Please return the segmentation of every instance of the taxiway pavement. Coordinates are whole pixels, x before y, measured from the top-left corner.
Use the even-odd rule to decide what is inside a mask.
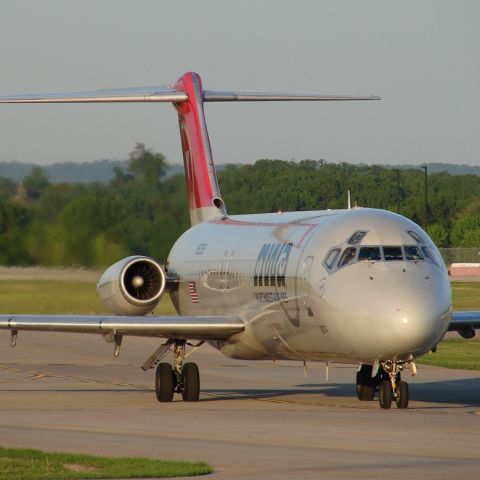
[[[358,402],[354,392],[355,366],[332,364],[326,381],[324,364],[308,364],[306,379],[302,364],[295,362],[251,362],[229,359],[205,345],[188,359],[198,363],[201,373],[202,394],[199,403],[185,403],[176,398],[171,404],[158,404],[153,393],[154,371],[144,372],[138,368],[158,345],[158,340],[125,338],[119,359],[112,358],[112,346],[97,336],[20,332],[16,349],[9,348],[9,332],[0,332],[0,445],[117,456],[136,455],[167,459],[201,460],[209,462],[216,470],[210,479],[407,479],[480,478],[480,372],[465,371],[419,366],[418,377],[403,377],[410,383],[411,403],[409,410],[381,410],[376,402]]]

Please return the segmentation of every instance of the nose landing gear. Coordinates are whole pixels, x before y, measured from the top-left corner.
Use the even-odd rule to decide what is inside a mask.
[[[184,401],[194,402],[199,400],[200,388],[200,378],[198,366],[194,363],[190,362],[184,364],[184,360],[188,356],[185,352],[186,340],[174,340],[174,358],[173,367],[168,363],[160,363],[156,369],[155,382],[155,391],[157,400],[161,402],[168,402],[172,401],[174,392],[181,394]]]
[[[392,400],[395,399],[396,404],[399,409],[404,409],[408,407],[409,399],[409,392],[408,383],[401,380],[401,372],[404,368],[405,362],[386,361],[380,363],[380,369],[381,369],[377,375],[380,375],[381,380],[379,386],[379,403],[381,408],[386,409],[391,408]]]
[[[377,373],[373,374],[375,369],[370,365],[362,364],[356,375],[356,387],[357,397],[362,401],[370,401],[374,399],[375,393],[378,387],[378,398],[381,409],[390,409],[394,400],[399,409],[404,409],[408,407],[409,399],[409,392],[408,383],[401,380],[401,372],[407,365],[411,366],[412,373],[414,370],[414,364],[410,362],[406,362],[384,361],[379,363]]]

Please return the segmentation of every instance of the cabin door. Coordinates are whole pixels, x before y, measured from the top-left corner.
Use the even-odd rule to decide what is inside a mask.
[[[311,306],[310,296],[311,294],[310,279],[310,275],[314,260],[314,256],[309,256],[305,258],[303,265],[303,284],[304,282],[303,291],[304,295],[303,295],[305,307],[307,312],[307,316],[313,316],[313,312]]]

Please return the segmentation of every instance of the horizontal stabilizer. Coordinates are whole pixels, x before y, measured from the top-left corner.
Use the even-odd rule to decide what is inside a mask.
[[[309,94],[268,93],[252,92],[215,91],[211,90],[205,90],[203,93],[203,98],[205,102],[218,102],[241,101],[337,101],[360,100],[380,100],[380,97],[376,96],[346,95],[331,95]]]
[[[94,91],[86,92],[52,93],[11,95],[5,96],[0,96],[0,103],[104,103],[145,102],[181,102],[188,99],[186,93],[167,87],[160,87],[145,87],[110,89],[103,89]]]
[[[166,102],[179,103],[188,100],[187,93],[168,87],[158,86],[143,87],[112,89],[105,89],[87,92],[27,94],[0,96],[0,104],[29,103],[37,104],[48,103],[130,103],[153,102]],[[273,93],[245,92],[225,91],[206,90],[202,92],[204,102],[257,101],[338,101],[361,100],[380,100],[379,96],[299,94]]]

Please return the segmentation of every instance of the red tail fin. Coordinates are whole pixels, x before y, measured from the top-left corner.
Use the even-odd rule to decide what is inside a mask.
[[[224,203],[220,195],[203,108],[203,93],[201,80],[198,74],[190,72],[183,75],[177,82],[174,87],[176,91],[184,91],[187,95],[187,100],[173,103],[178,112],[187,190],[189,202],[190,217],[192,225],[226,214]]]

